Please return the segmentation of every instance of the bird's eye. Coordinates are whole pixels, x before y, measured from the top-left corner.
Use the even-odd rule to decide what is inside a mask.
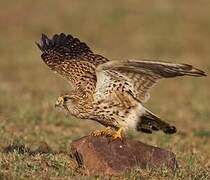
[[[68,100],[68,97],[63,97],[63,100],[66,101]]]

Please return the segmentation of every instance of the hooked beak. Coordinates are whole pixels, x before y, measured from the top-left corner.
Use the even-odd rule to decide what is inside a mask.
[[[57,100],[54,106],[56,108],[60,105],[58,103]]]
[[[54,107],[55,105],[55,107],[59,107],[63,105],[64,101],[63,97],[59,97],[55,103]]]

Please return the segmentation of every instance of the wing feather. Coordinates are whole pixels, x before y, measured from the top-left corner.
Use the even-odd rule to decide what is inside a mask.
[[[193,66],[186,64],[180,64],[161,62],[156,61],[136,60],[128,60],[124,61],[110,61],[101,65],[97,68],[97,79],[98,81],[96,87],[100,88],[100,78],[103,73],[104,76],[105,72],[113,72],[111,73],[106,73],[106,75],[116,76],[116,78],[119,78],[119,76],[123,77],[121,81],[122,81],[122,83],[128,82],[126,83],[129,84],[130,89],[135,98],[142,102],[146,102],[149,98],[150,96],[148,92],[160,79],[166,78],[170,78],[178,76],[186,76],[184,75],[191,76],[199,77],[207,75],[203,72],[203,71],[193,67]],[[114,83],[111,81],[109,81],[109,83]],[[111,86],[112,85],[107,85],[107,87]],[[117,73],[112,73],[115,72]]]
[[[92,92],[93,93],[95,89],[96,79],[95,67],[99,64],[103,63],[109,60],[100,55],[94,54],[90,48],[83,42],[76,38],[70,35],[66,35],[63,33],[59,34],[55,34],[50,40],[44,33],[41,38],[40,43],[36,43],[42,53],[41,57],[46,64],[50,67],[50,69],[59,74],[69,82],[73,88],[82,88],[86,91]]]
[[[142,102],[148,101],[149,95],[148,91],[161,79],[166,78],[170,78],[178,76],[194,76],[196,77],[205,76],[204,72],[187,64],[180,64],[161,62],[155,61],[137,60],[115,61],[110,61],[101,55],[95,54],[92,51],[85,43],[72,36],[63,33],[54,35],[50,40],[46,35],[42,34],[40,43],[36,43],[39,48],[42,52],[41,56],[44,62],[55,72],[56,72],[69,81],[70,84],[75,88],[83,89],[85,91],[92,93],[96,92],[96,94],[105,95],[107,90],[117,81],[120,87],[123,83],[124,88],[136,98]]]

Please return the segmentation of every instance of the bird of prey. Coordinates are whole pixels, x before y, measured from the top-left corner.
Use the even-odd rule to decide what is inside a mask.
[[[148,100],[150,96],[148,91],[160,80],[166,78],[171,78],[179,76],[192,76],[197,77],[206,76],[205,72],[194,67],[192,65],[143,60],[110,60],[98,54],[96,54],[83,42],[73,36],[62,33],[54,35],[51,39],[42,33],[41,41],[37,44],[42,53],[41,57],[50,69],[64,77],[70,83],[73,88],[71,91],[58,97],[55,105],[60,107],[71,115],[81,119],[90,119],[98,122],[105,126],[106,128],[102,130],[96,130],[91,134],[95,136],[110,136],[112,139],[123,138],[125,130],[129,128],[146,133],[151,133],[154,131],[162,130],[165,134],[172,134],[176,132],[176,128],[168,123],[163,121],[157,116],[142,105]]]

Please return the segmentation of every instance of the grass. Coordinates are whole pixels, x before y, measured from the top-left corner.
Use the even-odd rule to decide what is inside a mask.
[[[52,73],[40,59],[40,53],[34,42],[38,41],[42,32],[49,34],[64,32],[73,34],[89,44],[93,50],[111,59],[143,58],[186,63],[192,64],[204,70],[208,73],[210,69],[209,39],[210,33],[210,15],[209,11],[210,5],[208,1],[182,1],[158,1],[154,2],[146,1],[110,1],[93,1],[89,2],[83,1],[54,1],[44,0],[40,2],[23,0],[14,2],[0,0],[0,97],[0,179],[110,179],[119,179],[115,177],[88,177],[79,172],[71,156],[69,145],[73,140],[85,135],[102,126],[94,122],[75,119],[67,117],[53,107],[55,100],[61,93],[68,91],[69,87],[66,82]],[[173,179],[209,179],[210,163],[209,151],[210,147],[210,111],[209,107],[210,91],[210,78],[195,78],[187,77],[163,81],[151,91],[152,99],[145,105],[150,109],[177,127],[178,133],[170,137],[161,133],[150,135],[134,132],[129,132],[129,137],[138,140],[173,151],[177,156],[179,167],[176,173],[172,174],[166,170],[135,169],[122,175],[121,179]]]

